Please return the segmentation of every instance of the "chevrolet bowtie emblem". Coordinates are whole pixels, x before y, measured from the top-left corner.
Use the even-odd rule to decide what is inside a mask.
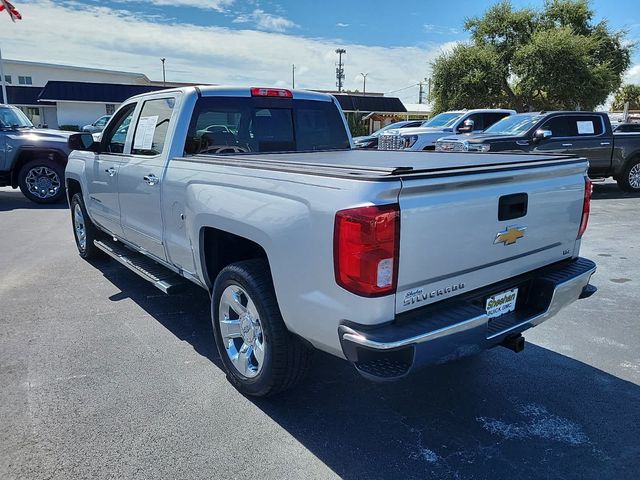
[[[518,239],[522,238],[525,233],[526,227],[510,226],[505,229],[507,230],[497,233],[494,244],[502,243],[505,245],[511,245],[516,243]]]

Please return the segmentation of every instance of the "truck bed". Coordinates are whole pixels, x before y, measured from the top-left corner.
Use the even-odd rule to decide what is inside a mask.
[[[182,162],[200,163],[205,164],[233,165],[246,168],[273,170],[314,175],[334,176],[366,180],[397,179],[404,176],[423,176],[450,175],[518,168],[536,167],[546,164],[584,162],[584,160],[572,155],[533,153],[516,155],[501,152],[472,155],[464,153],[357,150],[319,152],[291,152],[260,154],[230,154],[222,155],[202,154],[176,159]]]

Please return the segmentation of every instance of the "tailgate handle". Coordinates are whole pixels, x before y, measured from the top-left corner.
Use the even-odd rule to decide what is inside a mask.
[[[528,204],[528,193],[518,193],[503,196],[499,198],[498,221],[504,221],[519,218],[524,216],[527,214]]]

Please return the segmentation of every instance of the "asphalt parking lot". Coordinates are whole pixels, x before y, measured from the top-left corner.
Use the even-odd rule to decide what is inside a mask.
[[[527,348],[520,354],[497,348],[478,357],[423,371],[401,382],[380,385],[363,380],[347,363],[317,353],[309,377],[297,390],[273,399],[251,400],[240,395],[224,378],[213,342],[207,294],[196,286],[179,296],[168,297],[115,262],[106,259],[87,264],[77,256],[66,205],[42,208],[27,201],[18,191],[0,188],[0,479],[143,478],[431,478],[492,479],[523,478],[638,479],[640,467],[640,197],[624,194],[610,183],[596,184],[589,229],[583,241],[583,255],[599,263],[593,282],[600,290],[527,334]]]

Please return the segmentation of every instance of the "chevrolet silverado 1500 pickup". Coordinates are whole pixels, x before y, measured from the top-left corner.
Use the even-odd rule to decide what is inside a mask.
[[[251,395],[268,395],[290,387],[302,377],[313,347],[348,360],[365,376],[376,379],[400,378],[421,365],[445,362],[501,344],[517,351],[524,346],[521,332],[550,318],[566,305],[595,291],[589,283],[596,264],[579,256],[580,240],[588,222],[590,191],[586,160],[573,156],[383,152],[352,149],[346,122],[334,98],[320,93],[259,88],[187,87],[133,97],[124,103],[108,123],[98,143],[90,134],[74,134],[66,178],[75,241],[82,258],[105,252],[169,294],[188,280],[210,292],[215,339],[228,378],[240,390]]]
[[[394,129],[385,131],[378,139],[378,150],[402,150],[413,151],[434,150],[436,141],[441,137],[448,135],[468,134],[474,132],[480,132],[506,116],[515,114],[515,110],[493,109],[476,109],[472,110],[451,111],[440,113],[419,127]]]
[[[447,137],[437,140],[436,151],[465,151],[486,152],[511,151],[557,153],[578,155],[589,160],[589,177],[594,178],[613,177],[624,191],[640,193],[640,137],[637,133],[613,132],[608,115],[604,113],[578,111],[574,112],[560,111],[556,112],[536,112],[519,114],[502,120],[490,127],[482,133],[469,135],[464,138],[456,137]]]

